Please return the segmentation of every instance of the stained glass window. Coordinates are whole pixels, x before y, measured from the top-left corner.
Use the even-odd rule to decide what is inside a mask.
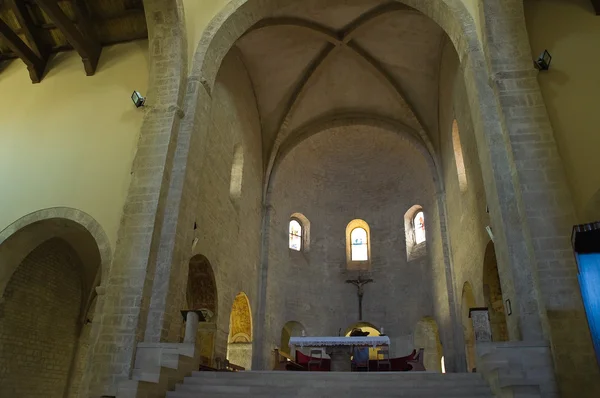
[[[302,247],[302,227],[300,223],[296,220],[292,219],[289,224],[289,248],[293,250],[300,251]]]
[[[415,244],[419,244],[426,241],[426,235],[424,219],[424,213],[420,210],[415,216],[413,222],[414,222],[415,240]]]
[[[368,248],[367,233],[365,229],[361,228],[355,228],[351,233],[351,257],[352,261],[368,261]]]

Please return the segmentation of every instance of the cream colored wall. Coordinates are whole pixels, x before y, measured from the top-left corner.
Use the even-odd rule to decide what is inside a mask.
[[[600,157],[597,152],[600,147],[600,113],[598,109],[600,102],[600,53],[599,49],[600,37],[600,17],[594,15],[590,0],[552,1],[529,0],[525,2],[527,24],[532,50],[532,55],[535,59],[544,49],[548,49],[554,58],[550,70],[539,74],[539,80],[553,127],[556,140],[566,168],[574,199],[579,222],[600,221],[600,201],[593,203],[594,194],[600,191]]]
[[[0,231],[26,214],[45,208],[59,206],[72,207],[90,214],[104,229],[114,249],[121,214],[130,181],[130,172],[144,111],[134,107],[130,99],[131,92],[135,89],[145,92],[148,78],[148,41],[139,41],[104,48],[96,75],[91,77],[85,75],[81,59],[76,52],[59,53],[51,63],[48,74],[40,84],[32,85],[26,68],[21,61],[13,61],[0,75]]]
[[[186,26],[188,37],[189,61],[191,66],[193,62],[193,56],[195,53],[199,42],[206,27],[210,22],[231,0],[182,0],[184,7]],[[480,26],[479,21],[479,4],[481,0],[461,0],[469,11],[473,15],[477,25]],[[477,30],[481,33],[481,28]]]

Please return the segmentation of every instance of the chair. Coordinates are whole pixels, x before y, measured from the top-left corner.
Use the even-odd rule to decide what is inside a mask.
[[[389,347],[381,347],[377,352],[377,371],[379,371],[383,368],[386,368],[387,371],[391,371],[392,367],[389,355]]]
[[[307,365],[307,370],[311,372],[311,367],[312,365],[316,365],[319,370],[322,368],[323,362],[323,354],[322,350],[318,349],[311,349],[310,352],[310,359]]]
[[[364,347],[353,347],[353,371],[369,371],[369,353],[368,348]]]

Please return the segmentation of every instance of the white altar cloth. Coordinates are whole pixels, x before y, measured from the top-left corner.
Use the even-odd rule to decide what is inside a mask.
[[[312,347],[350,346],[370,346],[374,347],[381,346],[390,346],[390,340],[388,336],[372,336],[350,337],[343,337],[340,336],[336,337],[290,337],[289,346]]]

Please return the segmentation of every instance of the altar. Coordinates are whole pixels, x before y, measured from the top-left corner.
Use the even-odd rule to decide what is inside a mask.
[[[372,336],[350,337],[291,337],[289,343],[291,354],[295,359],[296,347],[325,348],[326,353],[331,357],[331,371],[342,372],[349,372],[351,369],[351,363],[350,358],[352,354],[352,347],[371,347],[373,348],[390,345],[390,340],[388,336]]]

